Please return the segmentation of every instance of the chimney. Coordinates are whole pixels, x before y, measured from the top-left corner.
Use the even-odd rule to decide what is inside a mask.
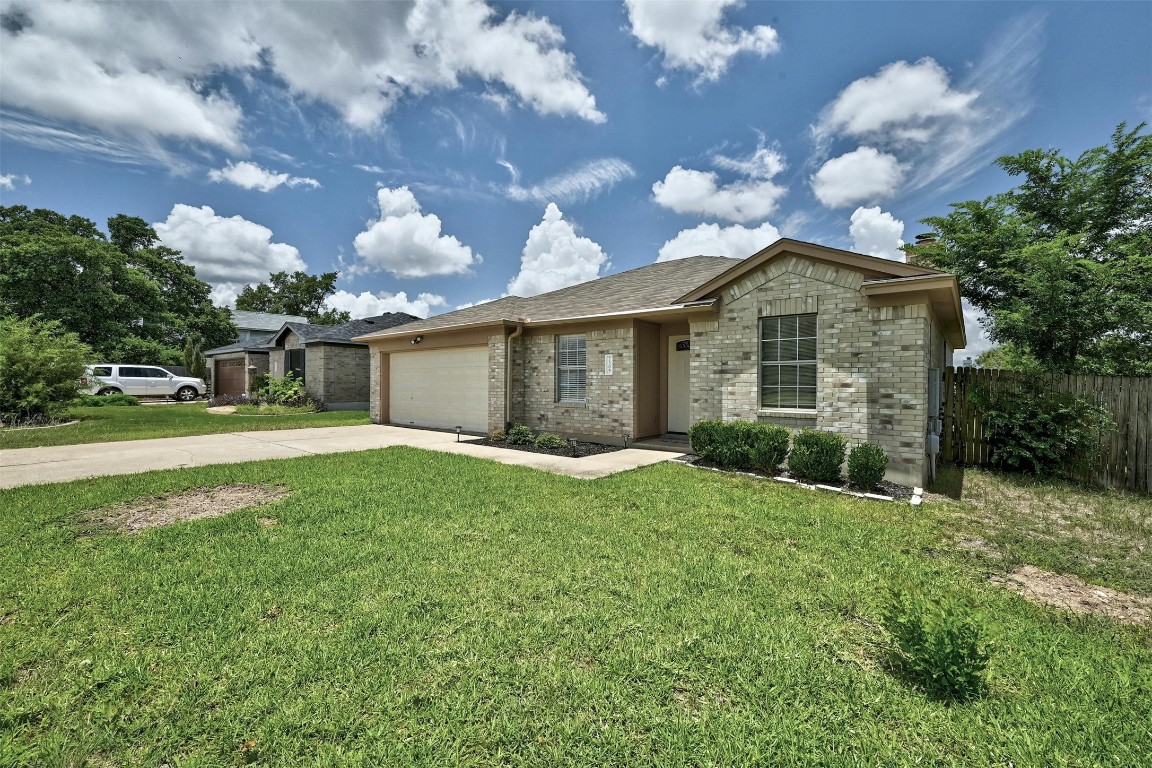
[[[915,242],[912,248],[906,251],[906,263],[913,265],[918,265],[918,256],[915,252],[917,248],[934,244],[936,241],[936,235],[932,232],[915,235]]]

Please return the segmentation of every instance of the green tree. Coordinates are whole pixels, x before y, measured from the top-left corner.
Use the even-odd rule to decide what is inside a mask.
[[[338,273],[332,272],[314,276],[301,271],[291,273],[281,272],[271,274],[268,282],[254,286],[246,286],[236,299],[236,309],[242,310],[305,316],[313,324],[334,325],[350,321],[350,312],[326,308],[324,300],[336,290],[335,283]]]
[[[22,317],[37,315],[59,322],[65,330],[75,333],[107,361],[159,364],[179,363],[184,338],[192,334],[215,346],[237,338],[228,312],[211,305],[209,286],[196,278],[194,268],[184,263],[179,253],[159,245],[155,232],[141,219],[120,215],[109,220],[110,239],[93,222],[78,216],[67,217],[50,210],[0,206],[0,312]]]
[[[1031,150],[997,159],[997,165],[1023,182],[1012,190],[985,199],[954,204],[950,215],[923,219],[935,232],[936,242],[912,247],[919,261],[957,274],[964,297],[987,314],[989,335],[999,344],[1012,345],[1023,360],[1034,359],[1044,370],[1081,372],[1105,375],[1152,375],[1152,140],[1143,123],[1130,131],[1121,123],[1107,145],[1090,149],[1072,161],[1055,150]]]
[[[0,420],[29,420],[54,416],[63,411],[78,393],[85,365],[91,358],[91,349],[81,342],[77,334],[65,331],[60,322],[35,318],[0,317]]]
[[[183,364],[187,370],[189,376],[202,379],[206,379],[207,375],[207,362],[200,345],[193,336],[189,336],[185,341],[185,345],[183,351]]]

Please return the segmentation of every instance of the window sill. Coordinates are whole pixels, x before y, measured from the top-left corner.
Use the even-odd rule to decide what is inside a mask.
[[[795,408],[762,408],[757,412],[763,416],[805,417],[813,417],[817,416],[817,409]]]

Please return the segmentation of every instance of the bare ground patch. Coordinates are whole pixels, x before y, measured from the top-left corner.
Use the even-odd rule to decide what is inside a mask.
[[[188,491],[138,499],[124,504],[92,511],[87,520],[98,525],[107,526],[126,533],[133,533],[150,528],[187,521],[224,516],[240,509],[261,507],[289,496],[291,491],[284,485],[231,484],[195,489]],[[261,518],[262,522],[273,518]]]
[[[1076,577],[1054,573],[1029,565],[1025,565],[1004,576],[993,576],[991,582],[1009,589],[1031,601],[1078,613],[1100,615],[1131,624],[1142,624],[1152,622],[1152,598],[1134,595],[1100,586],[1090,585]]]

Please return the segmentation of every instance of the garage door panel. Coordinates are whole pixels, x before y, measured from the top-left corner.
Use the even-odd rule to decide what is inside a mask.
[[[214,391],[216,395],[223,395],[227,394],[240,395],[245,393],[245,360],[221,360],[216,363],[216,379]]]
[[[389,421],[394,424],[444,428],[463,427],[466,431],[487,432],[488,422],[488,347],[392,353],[389,362]]]

